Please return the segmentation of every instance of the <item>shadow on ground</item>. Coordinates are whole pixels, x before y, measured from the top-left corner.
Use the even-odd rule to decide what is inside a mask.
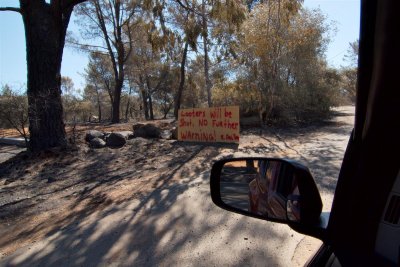
[[[343,152],[351,127],[336,123],[290,130],[272,129],[263,130],[257,145],[217,145],[163,141],[157,142],[151,140],[139,145],[133,144],[120,149],[109,149],[43,153],[36,158],[21,154],[1,165],[0,178],[1,188],[0,205],[0,243],[1,255],[0,265],[11,266],[90,266],[107,265],[130,266],[207,266],[212,265],[251,266],[255,265],[282,266],[290,265],[293,252],[302,237],[282,224],[268,223],[227,212],[214,206],[209,195],[209,171],[214,160],[237,153],[248,154],[255,153],[267,156],[287,155],[306,164],[313,174],[321,191],[333,194]],[[247,129],[245,134],[261,134]],[[22,219],[19,229],[15,219]],[[21,240],[25,246],[17,249]],[[15,251],[10,244],[15,244]]]
[[[12,242],[23,236],[28,236],[42,231],[45,237],[32,243],[3,259],[3,265],[34,266],[91,266],[115,264],[125,266],[183,265],[188,266],[228,264],[234,266],[253,265],[261,260],[267,260],[272,265],[278,265],[273,254],[269,254],[265,247],[256,246],[257,232],[261,232],[271,240],[278,240],[291,237],[274,230],[262,228],[262,224],[254,225],[249,229],[248,223],[249,219],[222,212],[211,203],[208,191],[209,169],[212,161],[219,153],[217,148],[200,145],[185,145],[175,144],[175,149],[191,151],[174,159],[175,164],[169,167],[170,171],[161,172],[153,170],[155,176],[141,174],[147,170],[139,171],[123,163],[120,168],[115,168],[112,162],[118,159],[113,153],[95,154],[96,161],[81,170],[83,189],[65,197],[73,199],[67,209],[71,211],[64,216],[56,216],[51,223],[52,227],[48,228],[48,221],[44,221],[28,231],[20,233]],[[121,192],[114,188],[134,183],[141,179],[145,180],[132,187],[131,193]],[[107,188],[112,188],[113,193],[107,192]],[[238,242],[244,243],[239,246]]]

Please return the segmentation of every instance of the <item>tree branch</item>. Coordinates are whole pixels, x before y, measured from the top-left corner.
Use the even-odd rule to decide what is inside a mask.
[[[0,7],[0,11],[10,11],[17,12],[21,14],[22,14],[22,12],[20,8],[10,7]]]
[[[186,10],[192,12],[197,15],[201,16],[202,14],[198,12],[192,8],[187,5],[185,5],[179,0],[175,0],[176,3],[179,3],[177,4]]]
[[[108,52],[107,47],[105,47],[97,45],[84,44],[76,42],[71,40],[67,40],[66,43],[66,44],[72,46],[70,47],[75,47],[82,50],[90,52],[92,52],[97,49],[102,49]],[[101,50],[100,52],[102,52]]]
[[[64,0],[62,4],[63,8],[67,8],[74,7],[76,5],[84,2],[88,0]]]

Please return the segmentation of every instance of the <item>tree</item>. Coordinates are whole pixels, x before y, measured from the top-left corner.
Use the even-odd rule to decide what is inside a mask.
[[[63,120],[63,112],[60,87],[61,83],[61,76],[60,71],[66,33],[70,18],[73,10],[76,5],[86,0],[53,0],[49,2],[42,0],[19,0],[20,7],[0,7],[0,11],[12,11],[21,13],[25,29],[27,60],[27,91],[29,107],[29,126],[30,138],[29,147],[31,151],[39,151],[58,146],[64,146],[67,144],[65,131]]]
[[[219,77],[215,82],[215,100],[219,103],[227,102],[241,105],[243,114],[249,114],[259,113],[260,122],[267,123],[298,121],[304,121],[323,118],[329,115],[330,107],[336,105],[339,88],[339,74],[328,67],[324,58],[324,52],[329,41],[329,34],[331,25],[327,24],[324,16],[317,11],[301,8],[301,2],[293,0],[282,0],[280,1],[269,1],[253,5],[235,40],[230,44],[236,55],[230,60],[231,72],[230,76],[236,77],[235,82],[227,82]],[[228,96],[226,91],[230,91],[228,99],[224,100]]]
[[[349,64],[348,66],[342,67],[341,72],[341,79],[342,83],[341,85],[343,90],[346,95],[350,100],[350,101],[354,103],[356,98],[356,84],[357,80],[358,62],[358,56],[359,42],[357,39],[356,41],[349,43],[349,47],[346,54],[344,58]]]
[[[355,40],[357,41],[351,42],[349,44],[349,49],[348,47],[347,53],[344,57],[344,59],[348,61],[351,67],[357,67],[358,63],[359,47],[359,40]]]
[[[185,73],[186,67],[186,63],[188,48],[189,43],[186,41],[184,46],[184,50],[183,50],[181,63],[180,68],[180,81],[178,89],[175,95],[174,102],[175,102],[174,107],[174,115],[177,120],[178,118],[178,114],[179,110],[181,107],[181,103],[183,91],[185,84],[185,78],[186,74]]]
[[[71,122],[75,123],[79,121],[83,122],[87,120],[89,116],[90,110],[90,102],[86,101],[80,97],[79,91],[74,88],[74,84],[71,78],[66,76],[62,76],[61,80],[62,100],[64,112],[64,120],[66,124]]]
[[[71,121],[72,117],[75,117],[75,111],[77,103],[78,102],[76,98],[73,94],[74,88],[74,84],[71,78],[67,76],[62,76],[61,79],[61,83],[62,99],[64,114],[64,122],[66,122]]]
[[[74,84],[71,78],[67,76],[62,76],[61,79],[61,88],[62,94],[72,94],[74,90]]]
[[[112,112],[111,123],[120,123],[120,112],[121,94],[125,79],[125,66],[132,50],[132,44],[131,27],[135,24],[134,20],[138,14],[139,6],[137,2],[122,0],[115,1],[109,0],[100,1],[98,0],[91,0],[81,5],[80,5],[77,11],[77,15],[82,19],[78,20],[85,30],[81,36],[87,40],[100,38],[103,42],[103,46],[83,45],[83,48],[89,48],[98,52],[106,53],[111,63],[113,76],[113,89],[110,98],[112,95]]]
[[[178,5],[174,6],[174,11],[171,15],[176,23],[179,27],[181,32],[182,32],[183,38],[177,38],[178,42],[179,50],[181,51],[180,55],[179,78],[179,84],[178,88],[175,93],[174,100],[174,115],[177,120],[178,117],[178,112],[181,107],[186,78],[186,69],[189,47],[192,51],[197,52],[197,40],[201,33],[201,26],[199,21],[196,17],[193,9],[189,7],[190,3],[186,2],[186,6],[179,1],[177,1]]]
[[[219,39],[220,42],[224,38],[217,38],[223,31],[217,31],[213,33],[212,28],[219,24],[227,24],[229,29],[238,28],[245,18],[245,4],[240,1],[218,0],[219,1],[202,0],[200,4],[196,1],[187,1],[183,2],[180,0],[175,1],[183,8],[191,12],[191,15],[195,17],[196,25],[195,23],[193,28],[200,27],[200,35],[203,41],[204,63],[203,62],[205,86],[207,94],[207,103],[210,108],[212,105],[212,94],[211,90],[213,86],[211,78],[210,63],[210,58],[209,54],[212,49],[213,44],[210,40],[210,36]],[[232,30],[227,32],[232,33]]]
[[[23,137],[27,146],[29,145],[28,138],[28,133],[26,132],[26,128],[28,125],[28,103],[26,95],[16,94],[8,85],[4,85],[2,89],[0,96],[0,127],[11,127],[17,130]]]
[[[104,94],[108,95],[109,102],[110,118],[112,117],[113,111],[115,80],[114,78],[112,65],[107,54],[100,53],[95,51],[89,53],[89,62],[87,67],[85,70],[85,77],[87,85],[85,89],[85,96],[89,97],[94,95],[94,100],[97,104],[97,106],[99,121],[101,121],[103,116],[102,111],[104,104]]]

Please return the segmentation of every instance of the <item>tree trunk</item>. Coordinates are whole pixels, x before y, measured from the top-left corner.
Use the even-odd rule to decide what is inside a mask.
[[[95,85],[96,95],[97,104],[98,108],[98,122],[101,122],[102,117],[101,108],[101,102],[100,97],[99,90],[97,86],[98,85]]]
[[[152,99],[151,94],[148,94],[149,105],[150,119],[150,120],[154,120],[153,107],[152,103]]]
[[[186,42],[184,48],[181,64],[180,69],[180,82],[178,90],[176,94],[175,98],[174,115],[177,120],[178,118],[178,114],[181,104],[181,100],[183,92],[185,81],[185,67],[187,55],[188,47],[188,42]]]
[[[98,103],[98,122],[101,122],[102,118],[101,105],[100,99],[99,98],[97,99]]]
[[[29,145],[30,150],[35,152],[58,146],[66,146],[67,142],[63,119],[63,110],[61,98],[61,76],[60,71],[66,32],[72,10],[72,7],[67,10],[61,11],[60,7],[51,6],[44,1],[20,1],[26,36],[27,58],[27,86],[30,140]]]
[[[130,107],[130,102],[129,98],[128,98],[125,111],[125,121],[128,122],[129,111]]]
[[[130,107],[130,97],[132,92],[132,88],[133,87],[129,86],[129,90],[127,102],[125,112],[125,118],[126,122],[128,122],[128,118]]]
[[[208,106],[212,108],[212,103],[211,90],[212,86],[210,78],[209,69],[208,45],[208,31],[207,20],[205,12],[205,0],[203,0],[202,3],[202,18],[203,36],[204,56],[204,62],[205,82],[207,92],[207,96]]]
[[[112,105],[112,116],[111,123],[119,123],[120,121],[120,106],[121,94],[123,83],[122,81],[118,80],[116,83],[114,91],[114,95]]]
[[[139,88],[141,93],[143,104],[143,108],[146,121],[147,120],[149,119],[149,114],[148,103],[147,101],[148,99],[146,91],[144,87],[144,82],[142,77],[140,75],[139,80]]]

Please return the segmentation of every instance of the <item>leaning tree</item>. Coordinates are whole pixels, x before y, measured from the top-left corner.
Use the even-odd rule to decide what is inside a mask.
[[[74,6],[87,0],[53,0],[49,1],[41,0],[19,0],[19,7],[0,7],[0,11],[12,11],[21,13],[25,29],[27,68],[27,86],[30,140],[29,145],[30,150],[34,152],[41,151],[52,147],[63,146],[67,144],[64,124],[63,119],[63,111],[61,99],[61,76],[60,72],[66,33],[69,22]]]

